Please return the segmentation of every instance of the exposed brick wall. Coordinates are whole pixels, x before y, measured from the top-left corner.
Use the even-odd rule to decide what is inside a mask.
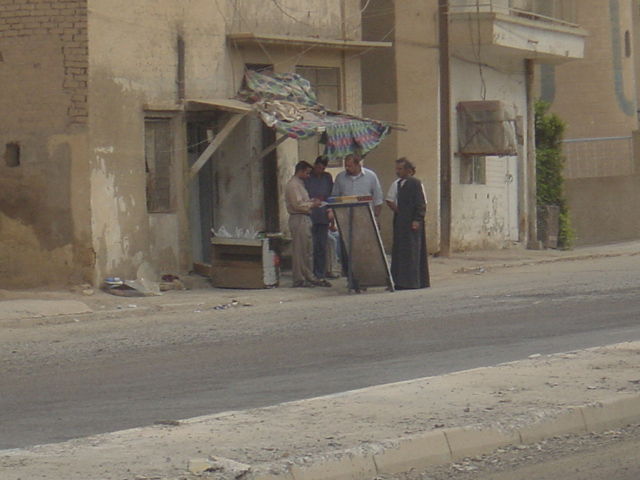
[[[0,4],[0,39],[8,38],[38,36],[57,36],[61,41],[63,46],[64,70],[65,77],[63,85],[63,92],[69,96],[71,100],[68,111],[70,123],[86,123],[87,119],[88,46],[87,23],[87,0],[3,0]]]

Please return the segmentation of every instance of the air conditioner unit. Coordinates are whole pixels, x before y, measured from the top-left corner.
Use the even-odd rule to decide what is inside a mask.
[[[512,156],[517,154],[516,107],[497,100],[488,101],[467,101],[458,103],[457,108],[459,153],[463,155]]]

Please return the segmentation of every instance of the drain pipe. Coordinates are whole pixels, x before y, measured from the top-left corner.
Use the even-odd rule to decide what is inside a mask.
[[[451,251],[452,194],[451,173],[451,118],[450,75],[449,28],[449,9],[448,0],[438,0],[439,37],[440,55],[439,61],[440,79],[440,93],[439,97],[440,105],[440,242],[439,255],[449,258]]]
[[[537,195],[535,135],[535,102],[534,93],[535,67],[533,59],[525,59],[527,119],[527,130],[526,167],[527,179],[526,183],[527,193],[525,196],[527,201],[525,208],[527,212],[527,231],[528,235],[527,242],[527,248],[533,250],[542,250],[542,244],[537,237]]]

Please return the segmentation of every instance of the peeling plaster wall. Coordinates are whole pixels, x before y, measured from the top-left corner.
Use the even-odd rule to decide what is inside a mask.
[[[12,167],[0,160],[0,287],[91,282],[99,285],[106,276],[134,277],[186,272],[190,267],[185,126],[177,85],[178,60],[177,41],[179,35],[185,41],[185,83],[186,99],[231,98],[240,86],[245,63],[273,64],[276,71],[293,71],[296,65],[339,67],[343,78],[343,108],[357,114],[361,112],[359,57],[336,50],[274,46],[245,50],[228,46],[225,35],[232,31],[315,37],[360,39],[360,4],[358,0],[301,0],[284,11],[275,4],[244,1],[175,0],[5,0],[0,19],[0,109],[0,146],[12,143],[20,144],[20,166]],[[219,189],[218,218],[229,223],[257,229],[264,216],[260,166],[251,163],[259,147],[255,130],[247,152],[239,146],[247,132],[237,132],[232,144],[218,154],[226,157],[227,190]],[[146,205],[144,147],[145,114],[172,120],[172,212],[149,215]],[[280,224],[287,224],[281,194],[297,160],[297,146],[293,140],[279,147]]]
[[[224,18],[210,2],[199,0],[176,2],[167,0],[134,2],[115,0],[92,1],[89,15],[91,54],[91,82],[90,101],[92,221],[95,232],[94,243],[97,259],[94,281],[98,283],[108,276],[132,278],[151,275],[155,281],[163,274],[184,274],[190,269],[189,232],[186,196],[185,126],[183,122],[177,87],[178,56],[177,47],[178,35],[185,39],[187,96],[191,98],[229,97],[235,88],[230,82],[229,62],[225,60]],[[147,209],[144,141],[145,117],[170,119],[172,132],[171,147],[173,152],[171,178],[172,210],[167,213],[149,213]]]
[[[487,157],[486,171],[487,181],[486,185],[454,185],[454,204],[452,250],[457,251],[505,248],[518,241],[516,185],[513,180],[516,169],[516,157]],[[459,177],[459,167],[453,175],[454,183]]]
[[[227,44],[226,34],[233,31],[286,35],[359,38],[359,2],[355,0],[306,0],[284,12],[273,3],[242,2],[198,0],[150,0],[133,2],[122,0],[90,0],[89,17],[90,65],[90,166],[92,223],[97,260],[94,281],[99,282],[106,276],[136,277],[142,267],[153,274],[182,273],[190,269],[190,246],[187,195],[187,168],[185,131],[177,87],[178,56],[177,39],[181,35],[185,46],[185,90],[187,99],[230,98],[240,88],[245,63],[272,64],[276,71],[293,71],[296,65],[335,66],[341,68],[347,85],[343,92],[345,109],[360,113],[359,58],[345,58],[340,51],[274,46],[236,48]],[[259,128],[241,129],[232,134],[212,159],[216,201],[214,208],[214,228],[262,230],[264,213],[261,166],[253,160],[260,149]],[[175,168],[173,173],[174,211],[164,214],[147,214],[145,194],[144,132],[145,112],[172,118],[175,133],[173,139]],[[294,140],[278,148],[280,188],[290,176],[297,158]],[[281,200],[281,225],[287,225]]]
[[[18,144],[20,149],[19,166],[8,166],[6,152],[0,160],[0,288],[22,288],[46,285],[65,285],[89,280],[94,257],[91,247],[86,162],[86,10],[84,1],[62,0],[54,4],[38,0],[8,0],[3,2],[0,23],[0,135],[0,147],[4,153],[7,144]]]
[[[493,59],[492,67],[485,65],[481,67],[475,64],[453,59],[451,64],[453,124],[452,149],[454,156],[452,163],[452,251],[461,251],[474,249],[503,248],[518,241],[518,169],[521,164],[517,157],[486,156],[486,183],[482,185],[469,185],[460,183],[460,157],[454,154],[458,151],[458,143],[455,107],[461,101],[486,100],[500,100],[508,104],[516,104],[517,115],[526,116],[526,100],[524,64],[520,62],[502,62],[498,59]]]

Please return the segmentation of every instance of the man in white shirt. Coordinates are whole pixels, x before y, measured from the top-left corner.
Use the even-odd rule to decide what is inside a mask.
[[[373,197],[371,201],[376,222],[378,225],[383,199],[383,195],[379,180],[376,174],[372,170],[362,167],[360,155],[350,154],[344,157],[344,164],[345,170],[339,173],[335,178],[332,193],[332,197],[357,196],[368,196]],[[343,275],[348,275],[348,262],[344,242],[341,242],[341,259],[343,271]],[[360,292],[357,279],[351,278],[350,282],[355,286],[355,292]]]
[[[336,176],[332,192],[332,197],[355,196],[372,196],[372,201],[373,211],[376,219],[379,217],[383,200],[383,195],[377,175],[372,170],[362,167],[361,163],[362,159],[358,155],[350,154],[345,157],[344,162],[345,170],[341,172]]]
[[[397,196],[399,188],[400,183],[402,183],[402,179],[401,179],[392,183],[385,198],[385,202],[394,213],[397,212]],[[411,166],[409,175],[414,176],[415,174],[415,168],[411,162],[406,162],[411,165]],[[422,184],[423,195],[424,193],[425,201],[427,199],[425,190]]]
[[[427,255],[425,228],[426,199],[422,182],[413,176],[416,167],[404,157],[396,160],[396,174],[399,180],[395,182],[397,195],[394,201],[393,238],[391,272],[396,290],[427,288],[430,284]]]

